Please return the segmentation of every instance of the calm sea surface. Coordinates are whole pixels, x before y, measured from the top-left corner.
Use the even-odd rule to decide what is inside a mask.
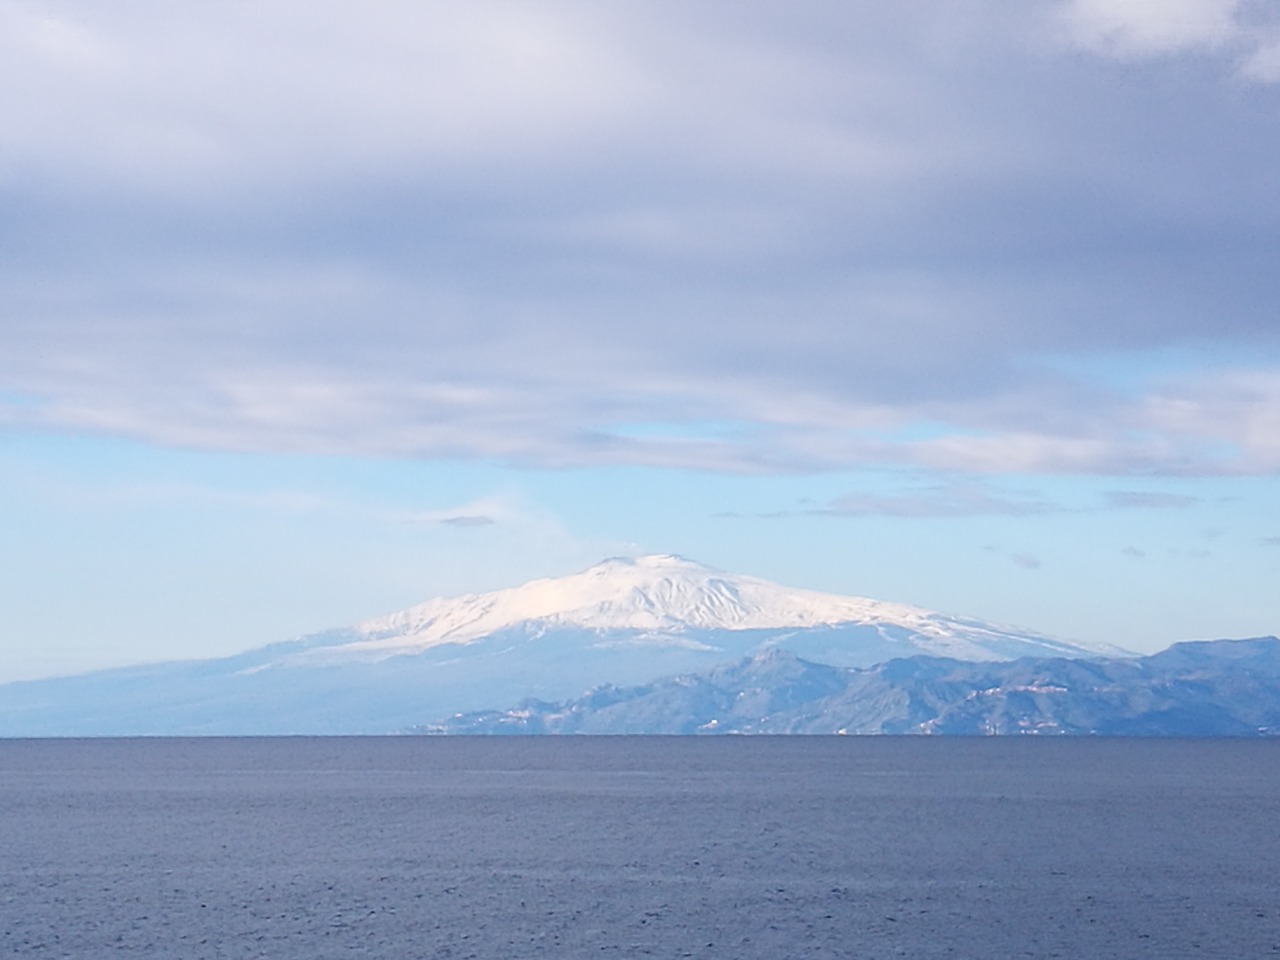
[[[0,741],[0,956],[48,958],[323,958],[696,957],[700,958],[881,957],[1256,958],[1280,954],[1280,741],[945,740],[799,738],[472,738]]]

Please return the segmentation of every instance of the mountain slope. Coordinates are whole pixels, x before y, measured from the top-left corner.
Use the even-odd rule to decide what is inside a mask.
[[[402,612],[217,660],[161,664],[0,686],[0,736],[71,735],[383,733],[403,729],[428,717],[468,711],[525,698],[564,699],[601,684],[636,685],[776,649],[833,666],[867,666],[897,657],[925,654],[967,660],[1000,660],[1023,656],[1091,657],[1120,652],[1108,647],[1083,645],[903,605],[782,587],[760,579],[717,571],[677,556],[612,559],[570,577],[539,580],[509,590],[430,601]]]
[[[514,708],[457,715],[416,730],[439,734],[839,734],[1221,736],[1280,735],[1280,640],[1269,638],[1177,644],[1161,654],[1135,659],[1082,661],[1050,658],[986,664],[924,657],[895,660],[863,670],[813,664],[778,649],[703,673],[673,677],[631,688],[602,687],[565,703],[526,701]]]

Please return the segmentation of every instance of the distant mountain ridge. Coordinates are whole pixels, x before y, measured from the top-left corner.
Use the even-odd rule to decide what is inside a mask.
[[[912,606],[780,586],[765,580],[716,570],[671,554],[613,559],[567,577],[537,580],[508,590],[431,600],[398,613],[213,660],[156,664],[0,686],[0,736],[338,734],[395,732],[437,716],[483,709],[529,697],[561,701],[606,683],[622,686],[645,684],[666,676],[701,671],[776,649],[831,667],[860,667],[920,654],[970,661],[1005,660],[1029,656],[1090,657],[1124,655],[1116,647],[1063,641],[1030,631],[941,614]]]
[[[632,688],[603,686],[571,700],[555,703],[528,700],[512,708],[457,715],[412,731],[431,734],[812,734],[895,735],[1280,736],[1280,639],[1270,638],[1182,643],[1144,658],[1082,661],[1050,658],[980,663],[928,657],[897,659],[863,670],[812,663],[777,649],[699,674],[672,677]]]

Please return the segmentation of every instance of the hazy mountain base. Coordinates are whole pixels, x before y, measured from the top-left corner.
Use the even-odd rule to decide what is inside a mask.
[[[719,664],[776,646],[806,658],[843,666],[867,666],[919,649],[919,637],[884,625],[827,625],[801,629],[717,630],[684,629],[665,636],[646,631],[558,628],[529,623],[496,632],[466,644],[440,644],[415,654],[361,661],[346,651],[361,636],[350,630],[336,630],[215,660],[154,664],[0,686],[0,736],[275,735],[385,734],[400,731],[428,717],[475,710],[532,696],[549,702],[573,697],[608,680],[621,687],[651,683],[661,677],[712,670]],[[993,641],[993,655],[1014,655]]]
[[[1179,643],[1160,653],[1143,658],[1102,660],[1040,659],[978,663],[931,657],[898,658],[867,669],[849,669],[811,662],[777,649],[699,674],[676,676],[637,687],[600,686],[580,698],[556,703],[527,699],[514,709],[461,714],[411,731],[432,734],[849,734],[1180,736],[1266,736],[1280,734],[1280,639],[1266,638]]]

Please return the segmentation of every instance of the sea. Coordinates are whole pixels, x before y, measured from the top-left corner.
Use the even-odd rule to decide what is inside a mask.
[[[1261,958],[1280,954],[1280,741],[838,737],[578,738],[387,737],[351,738],[0,740],[0,956],[20,958],[386,958],[819,958]]]

